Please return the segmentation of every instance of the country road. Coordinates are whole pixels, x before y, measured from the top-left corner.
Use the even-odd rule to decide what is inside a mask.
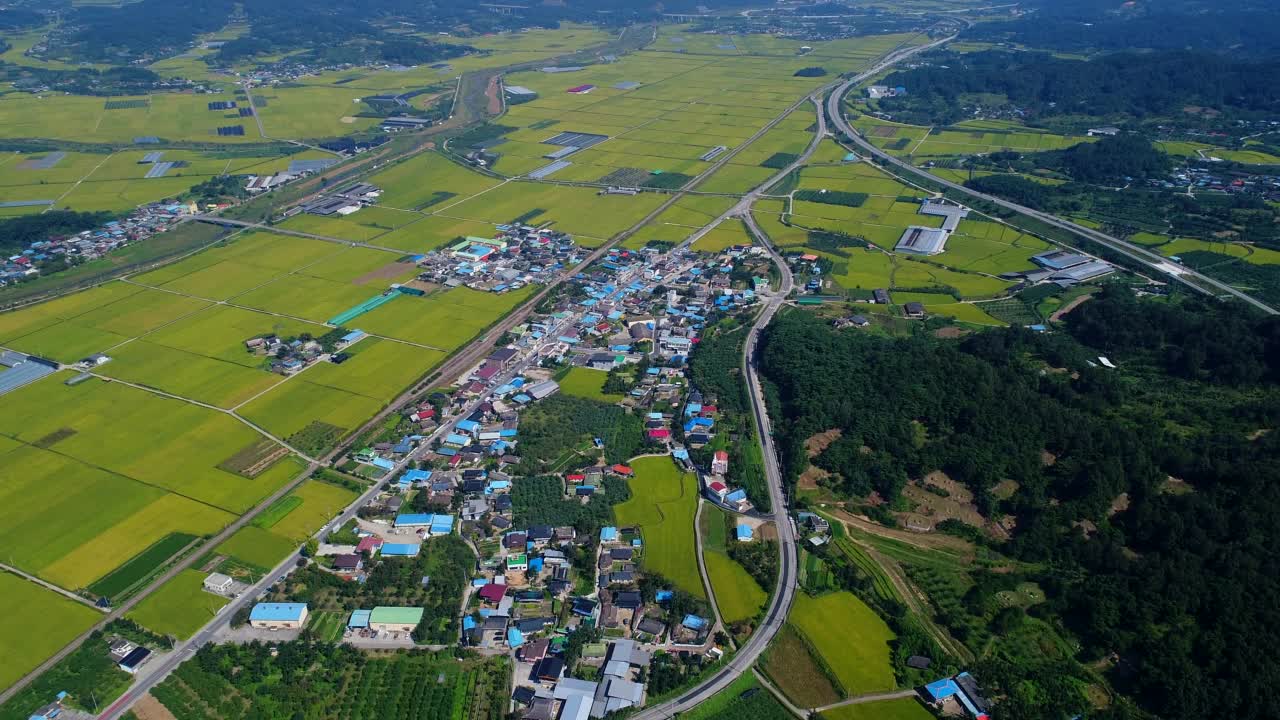
[[[1029,208],[998,197],[982,193],[955,182],[927,174],[930,181],[946,188],[993,204],[1088,239],[1199,291],[1208,293],[1204,286],[1208,286],[1243,301],[1268,314],[1278,314],[1274,308],[1237,289],[1185,266],[1177,265],[1166,258],[1139,246],[1084,226],[1065,220],[1054,215]],[[843,99],[850,89],[862,81],[853,77],[841,85],[827,97],[827,114],[842,134],[866,153],[911,175],[923,174],[922,170],[878,148],[861,136],[848,122],[842,110]],[[1189,278],[1194,278],[1196,282],[1189,282]]]

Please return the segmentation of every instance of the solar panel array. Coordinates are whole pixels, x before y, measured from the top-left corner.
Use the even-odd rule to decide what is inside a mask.
[[[560,160],[542,167],[529,173],[528,177],[535,179],[542,179],[553,173],[563,169],[572,165],[569,161]]]
[[[160,178],[166,174],[175,166],[175,162],[155,162],[148,170],[144,176],[144,179]]]
[[[585,149],[607,140],[609,136],[572,131],[566,131],[555,135],[548,139],[543,141],[543,144],[547,144],[563,146],[573,146],[581,149]]]
[[[66,152],[57,151],[48,153],[43,158],[37,158],[26,161],[25,166],[27,169],[40,170],[48,170],[54,167],[66,157]]]
[[[47,205],[52,205],[55,200],[19,200],[17,201],[8,201],[0,202],[0,208],[10,208],[29,207]]]
[[[153,152],[150,152],[144,155],[140,162],[142,164],[159,162],[164,153],[161,151],[157,151]]]
[[[288,172],[295,173],[315,172],[323,170],[331,166],[336,163],[336,159],[311,159],[309,160],[295,160],[291,161],[288,168]]]
[[[0,396],[56,372],[56,368],[43,363],[29,360],[16,366],[0,372]]]

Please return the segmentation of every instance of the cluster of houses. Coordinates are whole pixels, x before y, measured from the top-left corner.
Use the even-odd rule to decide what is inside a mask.
[[[112,251],[170,229],[185,216],[197,213],[199,208],[193,203],[156,203],[139,207],[127,217],[105,223],[102,227],[67,236],[57,236],[32,243],[21,252],[0,260],[0,287],[38,277],[44,264],[53,261],[64,261],[68,264],[76,264],[97,259]]]
[[[491,238],[468,236],[447,247],[413,258],[421,269],[419,280],[447,287],[465,286],[478,290],[499,293],[517,290],[532,282],[546,282],[565,269],[581,262],[584,256],[571,237],[563,233],[521,224],[499,225],[497,235]]]

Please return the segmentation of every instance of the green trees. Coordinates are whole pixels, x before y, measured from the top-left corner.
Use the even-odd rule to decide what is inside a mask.
[[[1280,320],[1249,315],[1244,308],[1185,298],[1139,299],[1117,285],[1068,314],[1066,332],[1042,335],[1012,328],[975,333],[959,341],[941,341],[928,336],[895,339],[835,330],[804,313],[784,313],[762,337],[761,370],[776,389],[780,451],[793,478],[808,462],[803,442],[815,433],[839,427],[842,436],[812,461],[836,474],[839,491],[855,496],[871,488],[890,494],[899,481],[940,469],[970,487],[983,514],[1017,516],[1013,538],[1000,544],[976,530],[966,535],[1026,564],[1020,580],[1037,582],[1048,599],[1025,613],[995,600],[1016,578],[978,573],[973,589],[953,599],[938,619],[962,640],[992,633],[1019,638],[1044,621],[1076,635],[1077,657],[1055,651],[1029,663],[994,653],[973,667],[1010,717],[1046,718],[1085,709],[1079,685],[1089,681],[1078,664],[1117,654],[1127,670],[1115,683],[1147,712],[1166,718],[1194,718],[1211,712],[1250,719],[1270,716],[1265,679],[1280,667],[1269,650],[1280,641],[1280,605],[1258,601],[1280,591],[1272,559],[1280,556],[1280,437],[1271,431],[1280,421]],[[996,497],[990,489],[1006,479],[1018,483],[1013,495]],[[1098,366],[1099,353],[1121,365],[1114,371]]]

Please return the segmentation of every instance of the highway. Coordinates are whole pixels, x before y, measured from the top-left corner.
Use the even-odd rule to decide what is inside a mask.
[[[1198,291],[1208,293],[1207,286],[1243,301],[1268,314],[1278,314],[1275,309],[1237,289],[1189,268],[1175,264],[1166,258],[1137,245],[1044,212],[1038,211],[1001,198],[976,191],[961,184],[928,174],[931,181],[948,189],[991,203],[1085,238],[1187,285]],[[910,164],[879,149],[856,132],[847,121],[842,110],[843,99],[850,89],[862,81],[858,78],[851,78],[841,85],[827,97],[827,113],[831,120],[844,135],[866,153],[913,175],[925,173]]]

